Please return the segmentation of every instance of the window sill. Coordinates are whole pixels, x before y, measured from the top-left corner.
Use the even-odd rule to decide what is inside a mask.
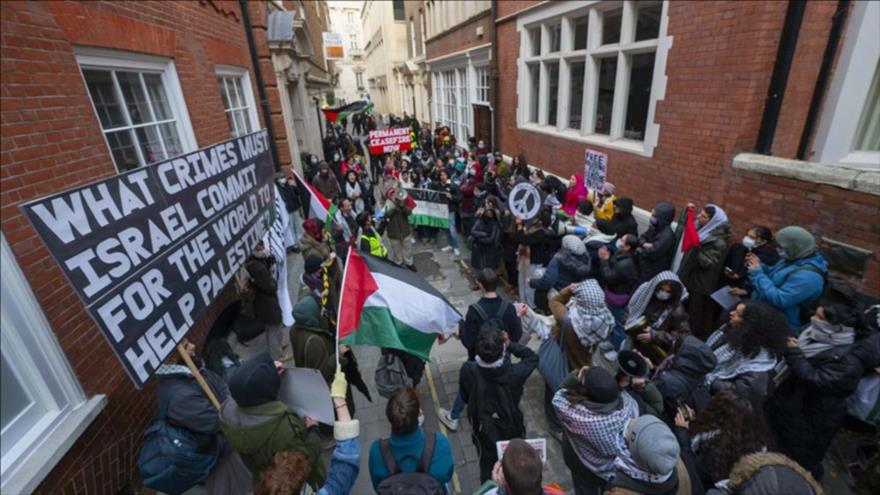
[[[107,400],[106,395],[97,395],[88,399],[77,407],[69,412],[65,416],[54,429],[43,432],[40,444],[29,453],[28,458],[23,461],[15,471],[4,476],[2,487],[3,493],[30,493],[34,491],[42,480],[47,476],[78,439],[86,429],[106,406]]]
[[[644,142],[626,139],[611,140],[610,137],[599,135],[591,135],[585,136],[580,134],[579,131],[570,129],[558,130],[554,127],[533,124],[519,124],[518,129],[547,135],[588,144],[600,146],[608,149],[621,151],[635,154],[640,156],[651,157],[653,154],[647,151]]]
[[[849,190],[880,196],[880,170],[868,170],[835,164],[815,163],[750,153],[740,153],[733,158],[733,169],[748,171],[820,184],[826,184]]]

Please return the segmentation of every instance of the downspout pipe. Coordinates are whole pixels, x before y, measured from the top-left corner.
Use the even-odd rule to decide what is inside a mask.
[[[276,170],[282,170],[278,158],[278,152],[271,117],[268,100],[262,75],[254,39],[251,21],[246,0],[239,0],[239,4],[249,48],[251,61],[254,71],[257,88],[265,126],[269,136],[269,147],[272,160]]]
[[[497,144],[498,142],[497,131],[500,127],[497,125],[499,109],[498,103],[499,93],[498,87],[500,78],[498,68],[497,28],[496,22],[497,16],[497,0],[492,0],[490,17],[492,34],[491,39],[492,44],[491,51],[491,62],[492,66],[491,77],[491,81],[492,87],[490,88],[492,96],[491,99],[492,111],[491,130],[492,136],[491,147],[493,151],[497,150]]]
[[[797,159],[804,160],[807,154],[807,148],[813,135],[821,106],[828,88],[834,61],[841,39],[850,4],[849,0],[839,0],[836,12],[833,14],[829,37],[823,57],[810,105],[797,151]]]
[[[807,2],[800,0],[790,0],[786,12],[780,41],[774,66],[755,149],[756,153],[770,155],[788,79]]]

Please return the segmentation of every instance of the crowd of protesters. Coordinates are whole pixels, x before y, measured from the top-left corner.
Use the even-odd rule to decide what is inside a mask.
[[[646,226],[640,229],[634,199],[609,181],[590,189],[579,171],[565,181],[531,166],[522,152],[510,159],[477,138],[460,142],[445,125],[430,130],[409,117],[384,119],[381,126],[411,127],[412,150],[373,157],[366,148],[365,133],[378,127],[374,116],[357,114],[349,135],[347,123],[328,123],[322,154],[303,155],[303,173],[313,187],[338,207],[326,223],[311,217],[293,179],[280,179],[279,188],[287,206],[293,241],[288,249],[303,256],[302,293],[292,309],[291,349],[284,349],[282,317],[270,274],[273,262],[258,248],[246,265],[239,302],[216,325],[230,325],[243,342],[265,331],[270,353],[240,363],[223,342],[210,339],[204,353],[192,353],[222,405],[219,412],[205,399],[186,367],[170,361],[160,370],[165,419],[191,431],[217,459],[204,479],[211,493],[299,494],[306,484],[319,494],[350,494],[360,467],[359,426],[353,408],[352,387],[368,394],[351,349],[334,341],[342,261],[350,248],[416,271],[412,246],[420,242],[459,259],[468,247],[469,282],[481,297],[469,307],[456,335],[467,352],[454,401],[437,415],[451,436],[465,413],[479,457],[481,494],[533,495],[565,493],[542,477],[542,458],[526,439],[534,432],[520,409],[526,381],[536,370],[543,380],[548,457],[563,458],[576,494],[822,494],[823,461],[836,433],[854,417],[866,428],[879,429],[877,399],[880,364],[879,309],[829,299],[828,265],[812,233],[799,226],[732,225],[721,205],[686,205],[679,211],[668,201],[654,204]],[[402,383],[383,392],[391,435],[369,446],[369,475],[376,493],[448,493],[456,463],[447,436],[423,424],[425,403],[416,390],[425,367],[422,360],[400,349],[382,349],[383,370],[403,376]],[[299,416],[277,399],[285,361],[319,371],[328,384],[337,416],[331,439],[312,418]],[[412,226],[410,189],[437,190],[448,206],[448,227]],[[518,218],[507,205],[512,188],[525,182],[537,188],[543,203],[534,218]],[[877,494],[877,461],[857,489]],[[321,446],[334,448],[329,467],[320,459]],[[681,251],[690,224],[693,246]],[[510,441],[500,459],[496,447],[498,441]],[[720,289],[728,295],[725,305],[713,296]],[[735,230],[747,232],[739,242],[732,237]]]

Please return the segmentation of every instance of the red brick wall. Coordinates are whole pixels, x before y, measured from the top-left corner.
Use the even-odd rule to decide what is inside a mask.
[[[74,57],[73,45],[109,48],[165,56],[174,60],[198,145],[203,147],[230,137],[216,81],[215,63],[247,67],[255,83],[238,2],[217,0],[180,2],[29,2],[5,1],[0,4],[0,30],[2,34],[2,71],[0,88],[0,225],[87,396],[106,394],[107,406],[39,487],[39,493],[114,493],[128,483],[137,484],[136,462],[142,431],[155,413],[154,385],[137,391],[49,253],[18,209],[19,203],[117,173]],[[222,302],[211,308],[189,335],[201,343]],[[280,122],[275,130],[284,133]]]
[[[529,162],[565,177],[583,168],[584,148],[595,148],[609,153],[609,180],[617,185],[618,194],[632,196],[639,206],[648,208],[660,200],[672,201],[679,209],[689,201],[699,203],[715,202],[725,208],[732,220],[735,238],[742,236],[749,226],[759,221],[775,229],[790,224],[800,224],[816,233],[880,253],[880,197],[804,182],[735,171],[731,165],[734,155],[754,149],[786,9],[786,2],[669,2],[669,34],[674,38],[666,65],[667,85],[665,99],[657,103],[655,120],[660,126],[658,144],[651,158],[517,129],[516,124],[517,96],[516,89],[519,42],[515,17],[498,25],[498,56],[500,108],[499,144],[506,155],[524,152]],[[786,156],[796,150],[805,115],[818,68],[815,51],[823,51],[827,39],[828,3],[809,3],[788,88],[776,144]],[[875,295],[880,294],[880,271],[876,260],[870,260],[867,275],[855,283]],[[526,7],[529,2],[499,2],[499,18]]]
[[[486,11],[486,13],[481,13],[479,17],[473,18],[465,23],[459,25],[454,28],[443,33],[438,37],[434,37],[426,41],[426,58],[430,60],[434,58],[468,49],[477,46],[483,45],[491,41],[491,32],[492,24],[491,11]],[[483,28],[483,35],[478,37],[475,30],[482,25]]]

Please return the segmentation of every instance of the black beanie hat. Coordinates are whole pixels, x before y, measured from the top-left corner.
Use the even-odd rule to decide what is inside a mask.
[[[305,259],[304,266],[304,272],[307,274],[311,274],[319,270],[323,261],[322,257],[316,254],[311,254]]]
[[[230,393],[232,397],[240,407],[256,406],[276,400],[281,384],[281,379],[275,367],[274,362],[268,353],[263,353],[242,363],[241,366],[231,378],[229,385]]]
[[[619,387],[614,377],[605,369],[601,367],[591,367],[585,371],[581,384],[585,390],[589,400],[600,403],[611,403],[619,397]]]

